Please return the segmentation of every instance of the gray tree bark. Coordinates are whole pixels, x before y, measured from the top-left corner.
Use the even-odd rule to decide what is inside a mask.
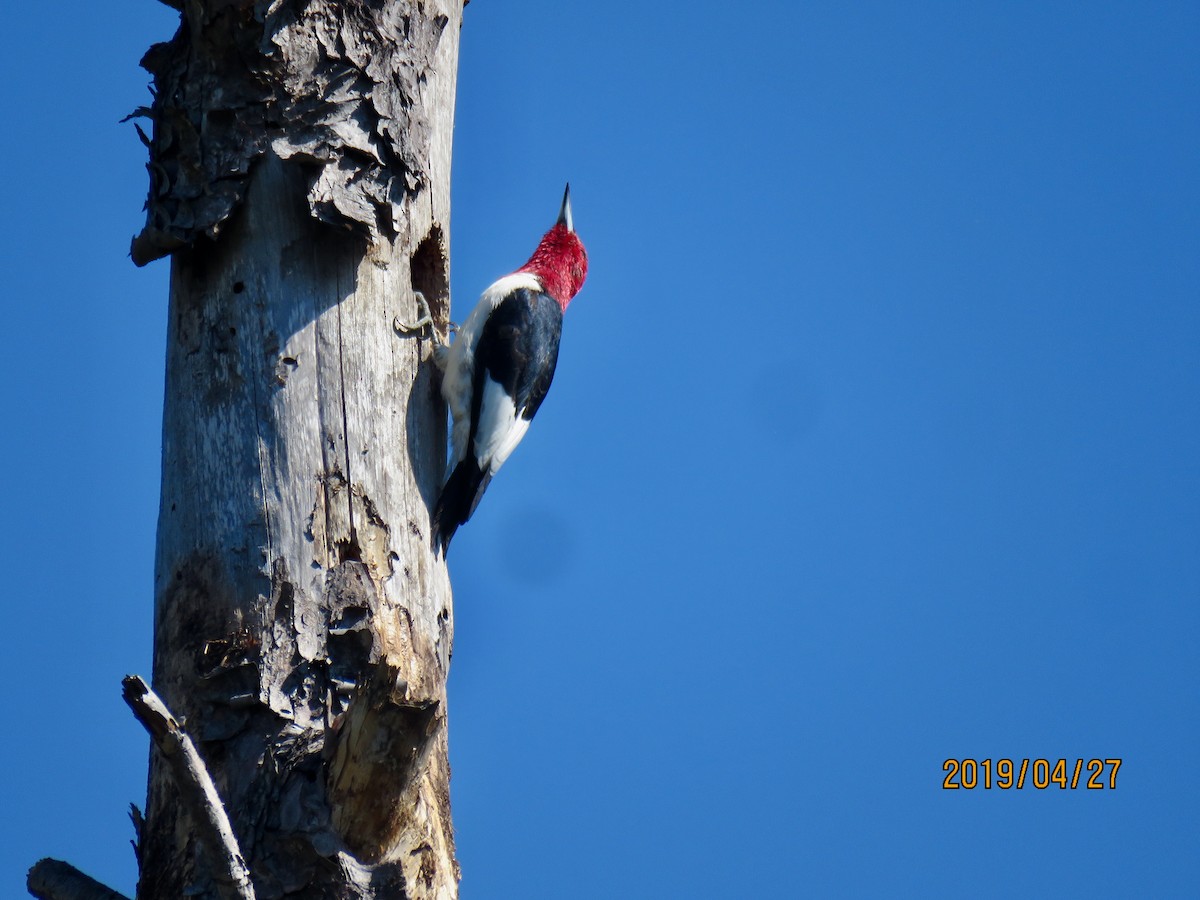
[[[135,263],[172,255],[161,500],[156,561],[153,689],[198,749],[227,812],[258,898],[452,898],[458,881],[449,806],[445,686],[453,635],[451,592],[444,561],[431,552],[429,515],[445,466],[445,414],[427,340],[396,335],[392,318],[416,319],[415,290],[424,293],[442,330],[448,315],[449,176],[461,3],[451,0],[183,0],[181,30],[170,43],[153,47],[142,63],[156,76],[151,153],[147,225],[131,247]],[[223,889],[188,803],[161,751],[152,748],[147,807],[138,845],[140,899],[220,896]]]

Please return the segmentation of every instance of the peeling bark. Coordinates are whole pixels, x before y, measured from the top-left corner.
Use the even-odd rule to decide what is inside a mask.
[[[215,239],[246,195],[252,166],[268,151],[307,164],[307,199],[312,213],[323,221],[391,239],[407,231],[405,219],[411,201],[429,187],[435,114],[426,102],[432,78],[447,78],[439,53],[446,28],[456,56],[461,7],[449,0],[397,2],[378,0],[186,0],[180,30],[171,41],[151,47],[141,63],[154,77],[154,103],[133,113],[153,120],[147,224],[132,243],[131,254],[138,266],[192,244],[200,235]]]
[[[443,332],[447,321],[450,148],[461,7],[452,0],[186,0],[180,33],[145,56],[156,83],[147,227],[134,242],[135,263],[172,253],[162,489],[155,580],[154,687],[194,739],[226,806],[258,898],[447,898],[456,897],[458,874],[449,809],[445,684],[453,635],[453,613],[446,565],[430,551],[429,514],[445,464],[445,415],[426,340],[396,337],[391,321],[415,316],[414,290],[424,293]],[[139,844],[139,898],[217,897],[217,874],[201,852],[162,753],[152,750],[148,801]]]

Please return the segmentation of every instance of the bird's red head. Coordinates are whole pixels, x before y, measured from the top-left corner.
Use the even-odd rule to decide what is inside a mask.
[[[531,273],[539,278],[546,292],[558,302],[564,311],[569,303],[582,287],[587,275],[587,254],[582,242],[574,232],[571,211],[568,184],[558,221],[543,237],[528,262],[517,271]]]

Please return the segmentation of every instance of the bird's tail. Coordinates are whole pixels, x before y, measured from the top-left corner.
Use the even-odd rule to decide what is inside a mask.
[[[467,453],[465,458],[456,465],[447,480],[435,507],[432,524],[435,547],[439,546],[444,556],[458,527],[470,519],[491,478],[490,474],[481,469],[473,454]]]

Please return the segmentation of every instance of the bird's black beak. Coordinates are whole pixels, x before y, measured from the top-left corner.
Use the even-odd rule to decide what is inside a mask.
[[[574,232],[570,201],[570,190],[569,183],[567,183],[560,213],[556,224],[565,226],[568,232]]]

